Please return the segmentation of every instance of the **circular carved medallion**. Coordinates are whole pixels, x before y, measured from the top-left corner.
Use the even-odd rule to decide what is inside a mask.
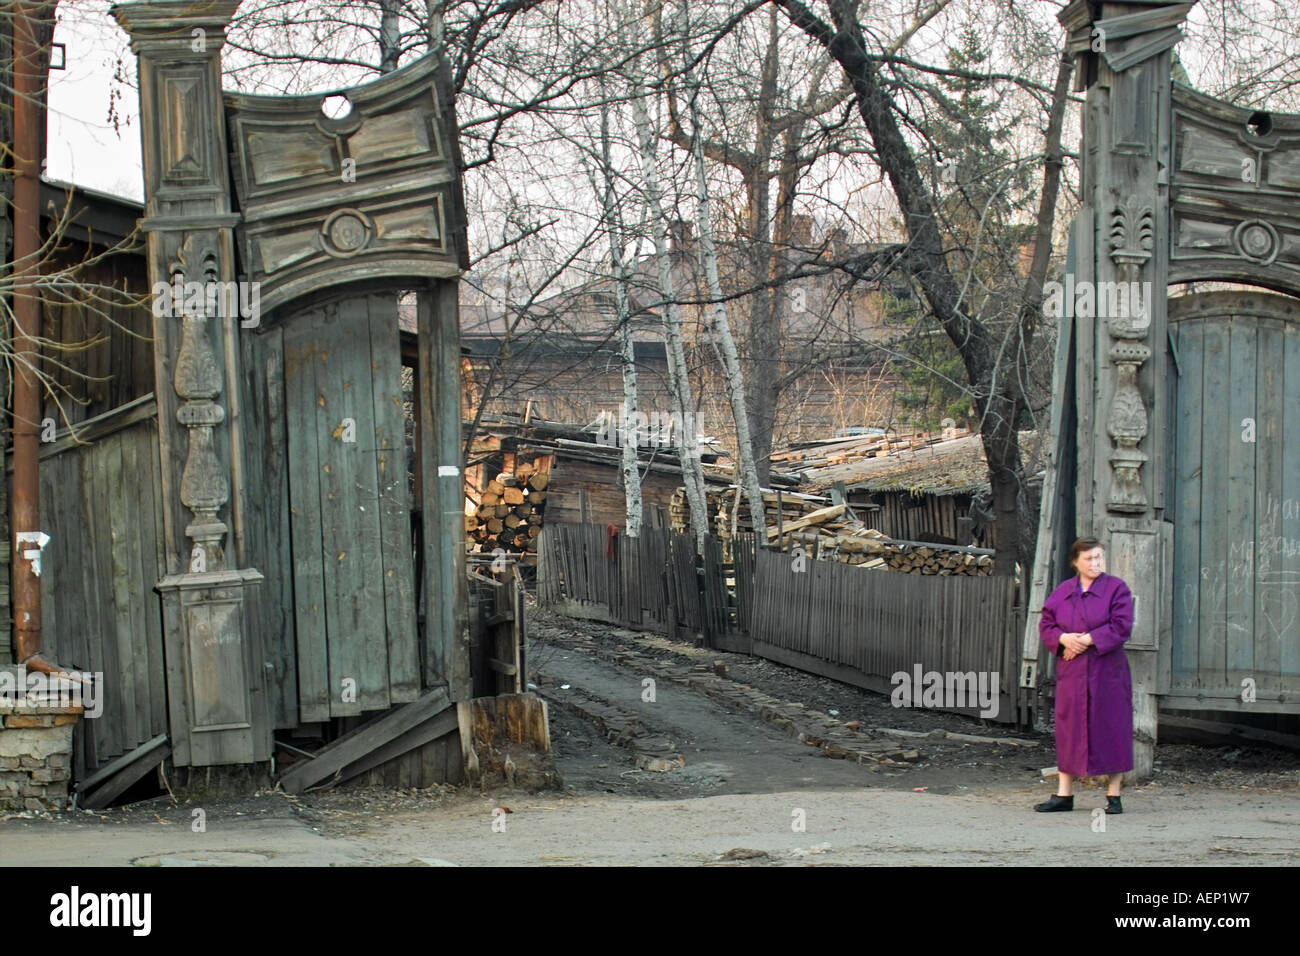
[[[1271,224],[1261,220],[1249,220],[1238,224],[1233,233],[1234,243],[1240,255],[1250,261],[1259,264],[1269,264],[1275,259],[1280,249],[1280,243],[1277,231]]]
[[[374,233],[372,223],[364,213],[354,209],[340,209],[331,214],[322,225],[321,234],[323,249],[332,255],[340,257],[350,257],[366,247]]]

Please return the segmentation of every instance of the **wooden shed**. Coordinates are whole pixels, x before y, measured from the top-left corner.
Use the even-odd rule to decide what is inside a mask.
[[[789,461],[790,475],[799,478],[799,490],[810,494],[840,494],[867,526],[895,539],[986,547],[992,518],[988,500],[988,469],[980,436],[960,433],[950,438],[921,436],[893,440],[873,439],[839,441],[805,450],[802,459]],[[1025,508],[1036,511],[1041,484],[1042,442],[1036,432],[1020,433],[1026,475]]]

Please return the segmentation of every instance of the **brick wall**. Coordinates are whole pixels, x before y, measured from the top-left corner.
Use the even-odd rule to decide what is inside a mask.
[[[73,727],[84,709],[79,705],[55,706],[0,702],[0,810],[27,810],[60,809],[66,806],[71,768]]]

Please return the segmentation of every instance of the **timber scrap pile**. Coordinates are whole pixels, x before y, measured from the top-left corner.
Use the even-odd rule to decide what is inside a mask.
[[[517,464],[513,473],[503,472],[489,482],[481,495],[474,513],[465,516],[465,525],[471,552],[492,556],[498,548],[511,555],[522,555],[519,562],[527,566],[535,566],[537,559],[537,540],[542,527],[549,473],[544,467],[546,459],[539,457],[532,462],[524,461]]]
[[[729,549],[733,531],[733,516],[735,520],[735,533],[751,533],[755,530],[748,499],[733,486],[729,487],[706,487],[705,497],[711,531],[724,541],[724,548]],[[775,527],[779,514],[786,525],[826,506],[830,500],[821,496],[803,494],[783,489],[779,496],[775,490],[763,489],[764,509],[769,527]],[[672,529],[683,534],[690,525],[689,508],[684,489],[679,487],[674,493],[670,503],[669,514]]]
[[[772,468],[782,468],[783,477],[797,483],[804,491],[821,492],[839,480],[853,481],[864,473],[875,473],[878,467],[882,472],[891,468],[887,461],[871,462],[875,459],[885,459],[909,466],[931,452],[940,455],[970,439],[972,434],[966,429],[945,428],[938,434],[924,433],[906,436],[872,436],[814,442],[802,442],[771,454]]]
[[[835,561],[866,568],[929,575],[989,575],[993,569],[993,551],[977,548],[895,540],[865,525],[846,504],[832,505],[828,498],[814,495],[763,490],[768,543],[785,552],[799,546],[809,558]],[[748,500],[735,487],[705,492],[710,521],[723,546],[723,561],[732,562],[733,516],[737,533],[755,533]],[[676,490],[669,513],[675,530],[684,532],[690,525],[684,488]]]

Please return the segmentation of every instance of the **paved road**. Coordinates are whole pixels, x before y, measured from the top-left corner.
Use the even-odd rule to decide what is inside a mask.
[[[665,800],[611,795],[461,795],[430,809],[303,820],[282,796],[270,795],[240,804],[243,817],[214,806],[208,808],[206,833],[192,833],[185,807],[160,813],[161,820],[67,822],[12,820],[0,823],[0,861],[7,865],[310,865],[576,864],[693,865],[726,862],[725,853],[742,849],[766,853],[740,865],[825,864],[1017,865],[1071,863],[1146,865],[1296,865],[1300,860],[1300,793],[1207,791],[1181,794],[1153,788],[1130,793],[1126,815],[1104,818],[1105,832],[1093,831],[1091,807],[1103,803],[1100,793],[1076,798],[1081,809],[1069,814],[1041,815],[1026,811],[1026,793],[1008,792],[958,796],[878,790],[798,790]],[[493,812],[501,805],[511,808],[508,815]],[[504,818],[504,833],[492,824]],[[802,818],[805,830],[792,829]]]

